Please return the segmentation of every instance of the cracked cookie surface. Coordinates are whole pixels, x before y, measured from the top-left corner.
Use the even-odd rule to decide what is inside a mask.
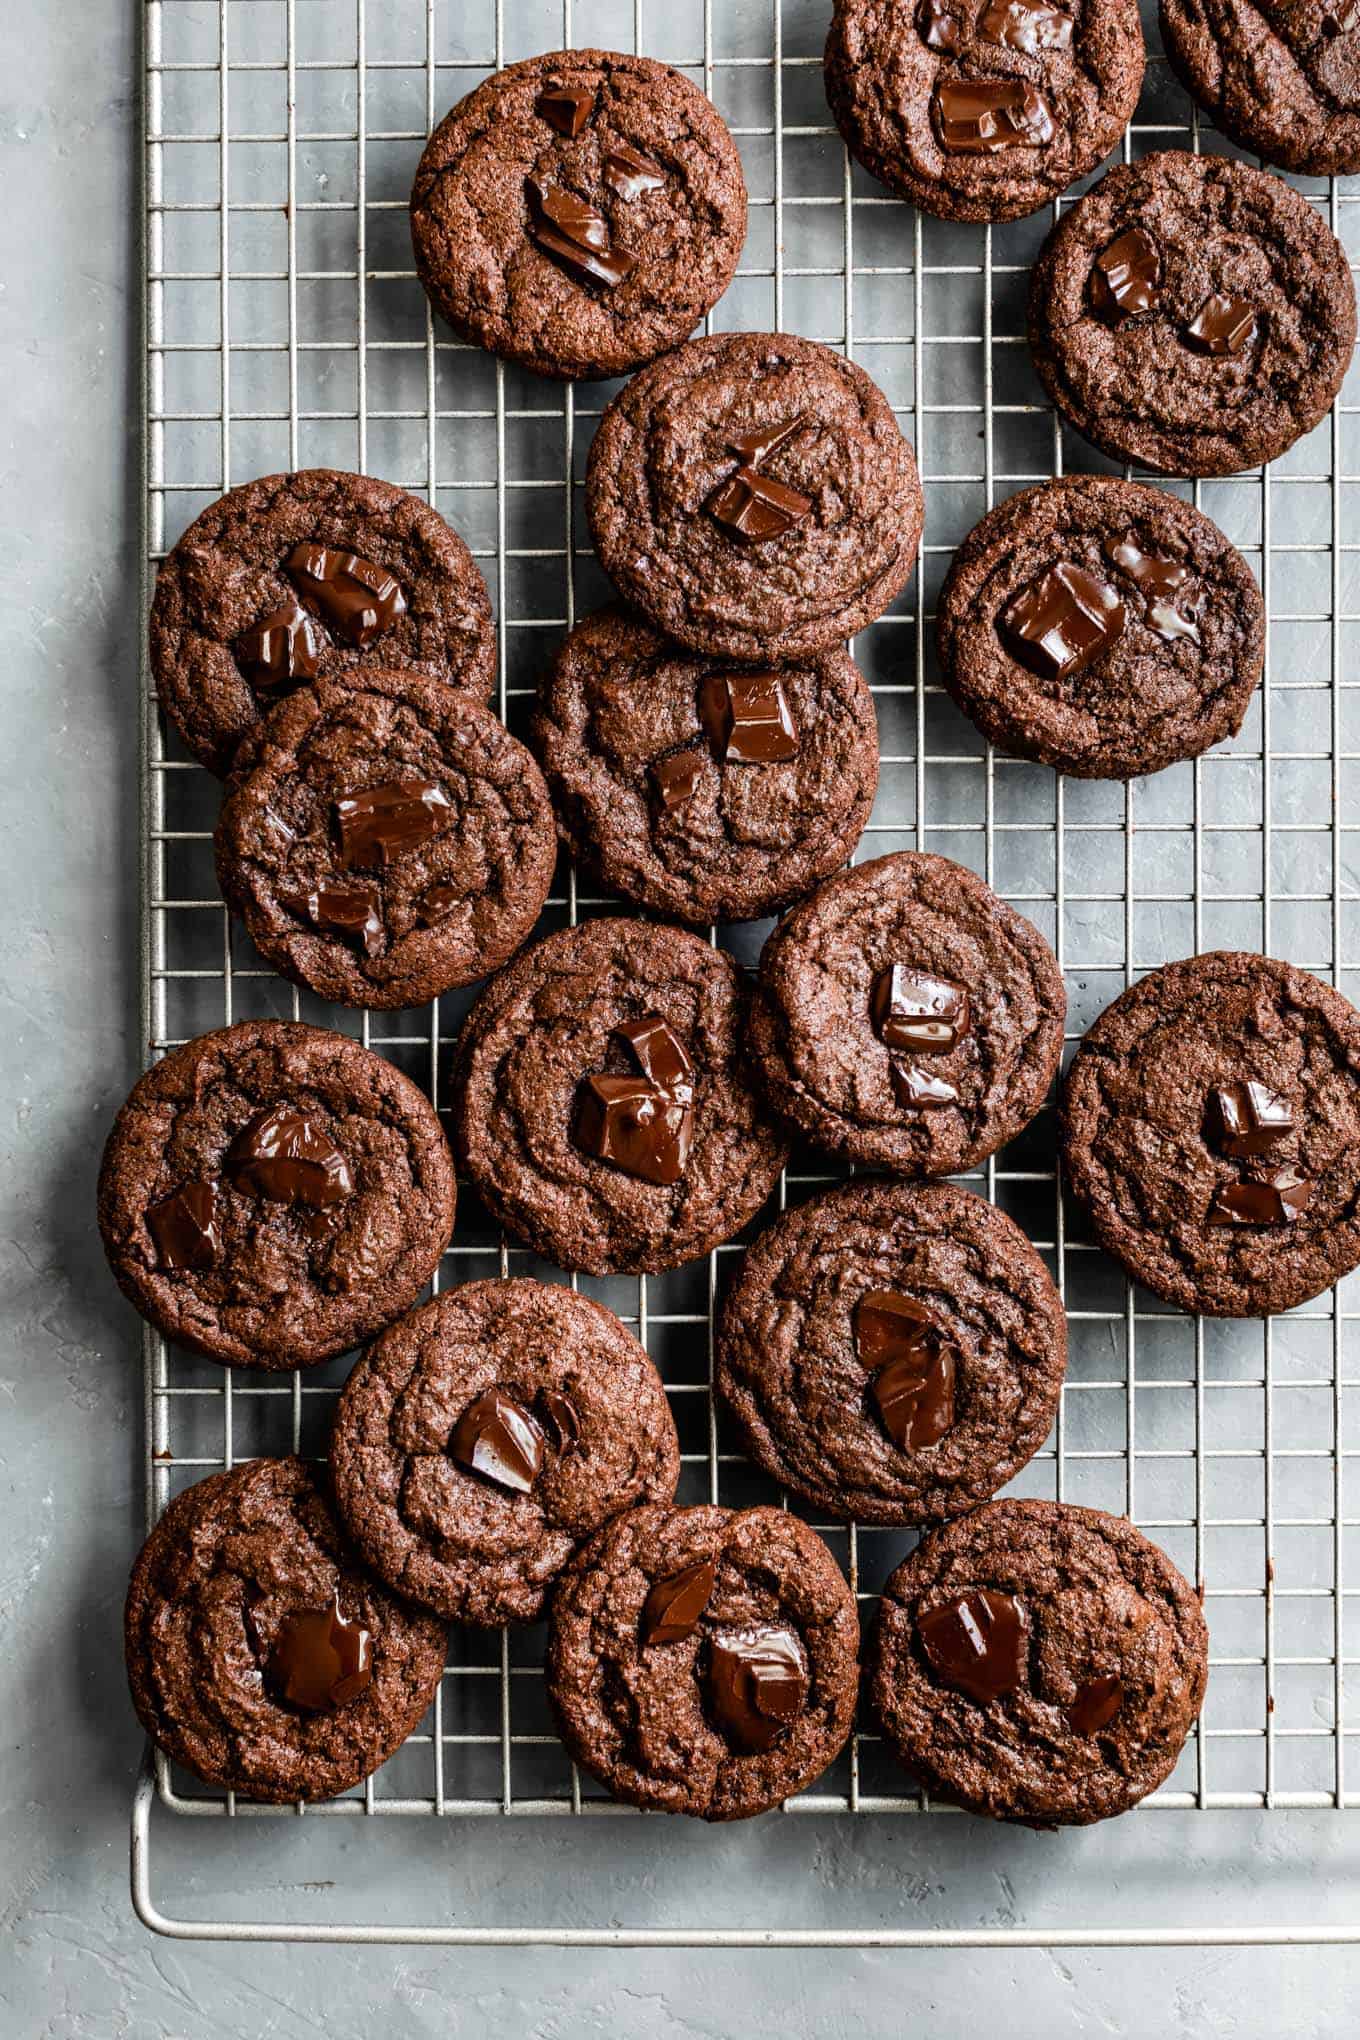
[[[1360,25],[1346,0],[1160,0],[1159,21],[1165,52],[1188,90],[1230,140],[1286,171],[1322,176],[1355,173],[1360,165]]]
[[[723,293],[736,267],[746,232],[746,190],[737,146],[711,102],[681,73],[648,58],[580,48],[537,56],[496,73],[454,107],[433,134],[420,161],[411,198],[411,226],[417,271],[436,309],[467,339],[541,374],[567,379],[622,375],[686,338]],[[541,213],[544,192],[569,228],[565,239]]]
[[[913,572],[921,535],[923,502],[915,459],[884,396],[861,368],[820,344],[785,334],[738,333],[695,339],[642,371],[609,403],[592,444],[587,473],[587,511],[600,560],[624,596],[664,633],[695,651],[752,663],[784,665],[842,644],[886,609]],[[756,491],[755,515],[731,499],[743,488]]]
[[[643,1346],[611,1312],[565,1287],[519,1278],[470,1283],[445,1292],[389,1330],[370,1348],[349,1378],[337,1405],[330,1456],[337,1505],[348,1532],[371,1567],[396,1590],[447,1619],[492,1626],[539,1619],[554,1580],[580,1543],[626,1507],[673,1500],[680,1469],[675,1426],[662,1383]],[[528,1461],[511,1459],[508,1482],[467,1465],[456,1444],[459,1422],[478,1399],[497,1392],[518,1406],[510,1425],[528,1420]]]

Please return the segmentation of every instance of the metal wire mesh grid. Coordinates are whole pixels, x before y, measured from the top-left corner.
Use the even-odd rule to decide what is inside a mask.
[[[711,326],[794,329],[852,353],[887,392],[916,447],[928,495],[922,571],[892,612],[855,641],[879,710],[883,773],[864,853],[925,846],[968,862],[1043,928],[1067,974],[1073,1040],[1126,983],[1169,958],[1221,945],[1276,950],[1358,995],[1354,827],[1342,822],[1360,753],[1360,692],[1351,679],[1357,549],[1341,537],[1356,483],[1354,379],[1330,419],[1272,469],[1191,490],[1254,563],[1271,613],[1268,674],[1239,739],[1197,762],[1127,786],[1071,781],[989,752],[934,682],[930,605],[953,547],[986,507],[1017,485],[1099,462],[1042,404],[1023,341],[1024,276],[1052,214],[989,231],[925,220],[853,170],[826,113],[819,63],[826,9],[803,0],[504,6],[499,0],[146,0],[146,578],[194,514],[229,485],[277,468],[324,464],[378,472],[434,501],[482,560],[499,617],[501,714],[519,729],[541,664],[576,616],[609,593],[585,541],[579,491],[585,447],[610,388],[544,385],[455,342],[434,325],[410,264],[405,201],[423,139],[450,103],[502,62],[571,42],[641,49],[687,69],[734,128],[752,195],[744,263]],[[1190,1320],[1135,1292],[1069,1223],[1055,1175],[1049,1112],[971,1181],[1019,1220],[1048,1260],[1067,1302],[1073,1357],[1054,1438],[1013,1489],[1126,1511],[1204,1585],[1214,1651],[1208,1704],[1176,1774],[1150,1806],[1348,1806],[1346,1674],[1360,1653],[1355,1514],[1344,1514],[1344,1473],[1360,1451],[1355,1285],[1266,1326]],[[293,993],[254,956],[217,898],[209,847],[218,789],[167,737],[146,680],[143,790],[144,1016],[151,1055],[210,1026],[253,1015],[298,1016],[358,1033],[443,1100],[448,1059],[467,998],[372,1021]],[[533,1631],[452,1634],[448,1672],[424,1729],[361,1791],[308,1814],[584,1814],[621,1811],[572,1770],[550,1730]],[[321,1452],[342,1365],[258,1381],[175,1352],[148,1335],[145,1364],[149,1515],[189,1482],[259,1451]],[[742,1504],[776,1497],[729,1443],[709,1396],[713,1313],[741,1242],[671,1276],[579,1284],[634,1326],[667,1380],[685,1453],[682,1499]],[[864,1725],[834,1770],[788,1812],[921,1811],[927,1807]],[[1125,151],[1215,145],[1156,56]],[[466,1194],[441,1279],[548,1270],[502,1238]],[[818,1525],[841,1558],[866,1614],[909,1534]],[[162,1802],[200,1816],[278,1814],[213,1796],[159,1767]],[[1306,188],[1342,239],[1355,238],[1354,192],[1338,181]],[[587,895],[564,866],[544,926],[618,905]],[[780,1204],[831,1180],[824,1162],[797,1154],[780,1187]],[[749,964],[767,928],[716,931]]]

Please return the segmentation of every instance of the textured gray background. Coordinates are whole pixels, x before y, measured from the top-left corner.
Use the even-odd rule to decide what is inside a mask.
[[[1354,2031],[1360,1956],[1341,1951],[773,1954],[486,1952],[205,1947],[153,1941],[133,1919],[126,1893],[126,1811],[140,1742],[125,1698],[119,1643],[120,1596],[141,1523],[140,1402],[135,1327],[104,1272],[91,1221],[92,1172],[105,1125],[138,1064],[134,1019],[137,505],[135,7],[126,0],[5,0],[0,15],[3,193],[0,258],[5,524],[0,611],[9,625],[3,943],[5,1153],[0,1185],[8,1337],[0,1364],[4,1525],[0,1540],[0,2032],[9,2040],[174,2036],[414,2033],[788,2035],[913,2031],[925,2034],[1336,2035]],[[1329,1816],[1137,1816],[1114,1830],[1045,1838],[958,1821],[781,1822],[717,1834],[626,1821],[543,1828],[530,1824],[207,1824],[157,1821],[158,1893],[169,1910],[308,1917],[691,1920],[1042,1925],[1066,1920],[1354,1917],[1360,1822]]]

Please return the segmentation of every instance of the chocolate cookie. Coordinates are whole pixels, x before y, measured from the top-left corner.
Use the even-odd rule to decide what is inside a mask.
[[[918,1523],[956,1516],[992,1495],[1032,1457],[1047,1437],[1060,1397],[1068,1347],[1062,1303],[1037,1253],[1014,1222],[984,1200],[951,1185],[918,1186],[882,1181],[848,1183],[784,1214],[750,1249],[724,1307],[717,1353],[718,1386],[742,1433],[744,1448],[760,1467],[821,1515],[878,1524]]]
[[[1340,390],[1356,337],[1355,294],[1345,252],[1314,208],[1282,180],[1228,158],[1165,150],[1111,171],[1067,212],[1047,238],[1031,277],[1028,335],[1038,373],[1052,401],[1074,426],[1108,455],[1172,474],[1208,476],[1232,473],[1275,458],[1320,422]]]
[[[314,683],[289,696],[243,744],[214,838],[219,884],[263,956],[283,975],[334,1003],[380,1008],[413,1007],[498,968],[529,936],[550,889],[556,861],[555,830],[546,788],[533,759],[487,707],[423,674],[366,670],[361,675]]]
[[[567,378],[620,376],[686,338],[721,296],[735,271],[746,236],[747,202],[740,157],[730,134],[709,100],[679,72],[645,57],[587,49],[550,52],[497,72],[452,109],[425,146],[410,201],[416,269],[436,309],[466,338],[541,374]]]
[[[1144,74],[1144,44],[1136,0],[1097,0],[1077,8],[1056,0],[992,0],[980,9],[957,0],[838,0],[825,52],[825,84],[833,115],[853,155],[873,174],[923,210],[954,221],[1005,221],[1034,212],[1091,171],[1119,140],[1137,104]]]
[[[350,1038],[303,1024],[258,1020],[207,1033],[171,1051],[138,1081],[116,1120],[104,1151],[98,1194],[99,1225],[113,1274],[136,1308],[170,1339],[226,1363],[269,1370],[310,1365],[353,1346],[396,1319],[415,1302],[452,1234],[455,1200],[454,1171],[438,1117],[422,1093],[387,1061]]]
[[[631,1510],[601,1532],[563,1574],[553,1600],[547,1670],[548,1691],[562,1739],[574,1760],[606,1785],[612,1796],[646,1808],[722,1821],[749,1817],[768,1810],[818,1778],[842,1749],[850,1730],[857,1693],[859,1628],[854,1598],[830,1551],[804,1523],[781,1510],[652,1507]]]
[[[374,477],[317,469],[264,477],[228,492],[191,524],[160,568],[150,619],[150,658],[159,702],[193,755],[219,775],[227,771],[238,743],[285,693],[309,680],[359,676],[369,666],[416,669],[485,700],[495,680],[495,632],[485,582],[465,544],[426,502]]]
[[[371,1579],[347,1549],[327,1502],[300,1458],[256,1459],[205,1479],[179,1495],[157,1522],[134,1565],[125,1608],[126,1659],[133,1704],[147,1733],[169,1757],[209,1783],[261,1801],[323,1800],[344,1792],[378,1769],[418,1725],[437,1691],[445,1661],[445,1628]]]
[[[548,1590],[579,1542],[628,1506],[673,1500],[680,1469],[677,1435],[664,1388],[644,1348],[611,1312],[562,1286],[516,1279],[474,1282],[444,1293],[387,1331],[354,1369],[337,1405],[330,1454],[337,1505],[349,1534],[372,1569],[398,1592],[449,1619],[492,1626],[540,1618]]]
[[[903,851],[835,875],[790,914],[764,945],[751,1028],[753,1054],[772,1103],[812,1141],[830,1152],[907,1175],[946,1175],[972,1167],[1019,1132],[1039,1111],[1060,1060],[1066,1001],[1058,964],[1036,927],[1004,903],[972,872],[940,856]]]
[[[593,1274],[655,1272],[678,1267],[734,1236],[765,1202],[786,1158],[787,1144],[764,1117],[746,1062],[743,1037],[749,1001],[734,959],[686,932],[637,920],[600,919],[549,935],[497,975],[479,997],[460,1035],[454,1073],[454,1137],[463,1164],[490,1212],[510,1231],[559,1266]]]
[[[1360,171],[1360,45],[1354,33],[1360,21],[1351,0],[1266,0],[1161,0],[1159,14],[1162,43],[1176,73],[1220,129],[1241,147],[1282,168],[1319,177]]]
[[[1360,1014],[1335,990],[1288,964],[1248,953],[1215,951],[1155,970],[1115,1001],[1086,1034],[1066,1080],[1060,1114],[1066,1182],[1088,1211],[1097,1240],[1144,1286],[1186,1310],[1217,1316],[1265,1316],[1288,1310],[1322,1292],[1360,1263]]]
[[[1202,1703],[1208,1672],[1208,1640],[1199,1599],[1165,1554],[1124,1518],[1054,1502],[1001,1499],[932,1532],[891,1576],[884,1589],[871,1650],[871,1697],[890,1746],[929,1790],[993,1818],[1049,1825],[1082,1825],[1125,1812],[1169,1776]]]
[[[770,915],[797,898],[850,856],[870,815],[877,783],[877,726],[870,689],[842,648],[781,671],[733,670],[695,657],[619,606],[589,615],[570,635],[542,684],[532,739],[545,768],[564,842],[610,887],[635,903],[698,925]]]
[[[993,744],[1081,777],[1123,778],[1149,773],[1201,752],[1238,731],[1263,665],[1266,611],[1250,568],[1219,530],[1197,509],[1167,492],[1107,476],[1072,476],[1023,490],[984,516],[956,554],[936,607],[941,666],[946,688]]]
[[[911,576],[922,532],[923,500],[914,457],[884,396],[858,366],[820,344],[786,334],[730,333],[692,341],[638,374],[609,404],[591,445],[586,484],[590,526],[601,561],[624,595],[661,630],[692,650],[761,665],[794,663],[842,644],[886,609]]]

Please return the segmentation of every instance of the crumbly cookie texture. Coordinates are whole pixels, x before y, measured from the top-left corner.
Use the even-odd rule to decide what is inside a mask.
[[[1175,71],[1218,128],[1241,147],[1284,170],[1318,176],[1343,175],[1360,171],[1360,74],[1348,8],[1319,0],[1295,8],[1244,0],[1161,0],[1159,15],[1162,43]]]

